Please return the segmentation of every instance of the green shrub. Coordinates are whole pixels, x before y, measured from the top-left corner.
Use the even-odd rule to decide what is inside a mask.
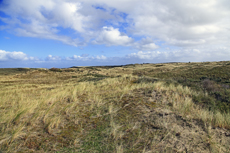
[[[58,68],[52,68],[48,70],[51,70],[49,71],[58,72],[62,72],[62,70]]]

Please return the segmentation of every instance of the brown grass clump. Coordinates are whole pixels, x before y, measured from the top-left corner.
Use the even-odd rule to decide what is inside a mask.
[[[209,92],[215,92],[220,91],[220,86],[218,86],[215,82],[208,79],[205,79],[203,82],[203,88]]]

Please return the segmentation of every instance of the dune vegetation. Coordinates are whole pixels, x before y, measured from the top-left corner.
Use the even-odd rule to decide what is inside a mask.
[[[229,152],[230,148],[230,62],[225,61],[221,62],[183,63],[143,64],[134,64],[122,66],[75,67],[60,69],[56,68],[44,69],[17,68],[13,69],[0,69],[0,152],[87,152],[96,152],[137,153],[141,152],[145,153],[158,152]]]

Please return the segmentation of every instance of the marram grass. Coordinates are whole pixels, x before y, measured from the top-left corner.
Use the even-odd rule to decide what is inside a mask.
[[[9,152],[157,152],[164,141],[168,137],[173,135],[172,131],[162,130],[160,134],[148,129],[151,123],[147,117],[151,116],[151,112],[158,109],[168,109],[188,119],[202,120],[208,126],[230,129],[230,117],[229,113],[224,113],[217,110],[213,112],[194,103],[192,97],[204,94],[199,91],[195,91],[186,86],[165,83],[165,81],[149,81],[138,82],[139,77],[130,74],[122,74],[123,70],[119,67],[113,71],[109,70],[103,70],[83,68],[79,70],[67,72],[51,72],[47,70],[38,70],[30,71],[25,74],[4,76],[0,78],[1,84],[0,99],[0,151]],[[85,75],[93,72],[101,74],[96,77],[108,76],[100,80],[92,81],[80,81],[83,79],[89,80],[95,78],[91,75]],[[158,124],[167,127],[167,122]],[[141,70],[143,66],[139,66],[137,70]],[[171,70],[174,66],[166,68]],[[128,67],[128,73],[132,69]],[[212,148],[218,148],[218,144]],[[153,127],[157,129],[162,127]],[[153,141],[159,139],[159,142]],[[157,69],[161,67],[153,67]],[[224,152],[223,148],[220,152]],[[121,76],[116,75],[121,74]]]

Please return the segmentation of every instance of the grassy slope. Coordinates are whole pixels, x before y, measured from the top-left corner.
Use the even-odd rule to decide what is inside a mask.
[[[229,97],[230,73],[229,75],[230,62],[214,62],[210,63],[182,63],[130,65],[119,67],[87,67],[63,69],[1,69],[0,72],[0,114],[0,151],[9,152],[126,152],[155,152],[164,151],[179,152],[183,151],[198,152],[226,152],[229,150],[230,138],[229,130],[225,129],[230,129],[229,102]]]

